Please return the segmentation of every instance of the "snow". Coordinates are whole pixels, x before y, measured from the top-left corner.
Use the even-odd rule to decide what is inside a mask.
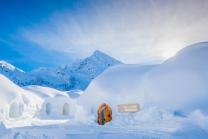
[[[76,113],[76,108],[77,110],[79,106],[77,106],[76,102],[77,101],[73,99],[66,93],[68,92],[64,92],[51,88],[32,85],[33,86],[28,86],[24,87],[25,89],[30,91],[42,98],[44,101],[42,104],[41,109],[39,112],[38,116],[39,118],[48,119],[52,119],[67,118],[74,117]]]
[[[121,64],[121,62],[97,50],[90,56],[82,60],[76,61],[74,63],[63,66],[61,66],[57,68],[39,68],[34,70],[30,72],[23,72],[23,71],[4,61],[0,61],[0,73],[4,75],[14,82],[16,84],[20,86],[36,85],[54,88],[60,90],[69,91],[67,90],[77,89],[84,90],[88,86],[91,81],[92,80],[108,68],[115,65],[120,64]]]
[[[71,90],[66,92],[71,98],[78,98],[82,95],[83,95],[84,92],[80,90],[76,89],[75,90]]]
[[[85,94],[79,99],[79,103],[85,106],[88,111],[94,111],[101,103],[106,102],[110,104],[114,107],[120,103],[140,103],[143,107],[150,106],[157,106],[166,109],[174,111],[181,111],[185,113],[189,113],[195,110],[195,109],[199,109],[204,112],[208,112],[206,103],[208,99],[208,94],[207,96],[208,89],[207,85],[208,79],[208,68],[207,64],[208,52],[208,43],[198,43],[183,49],[174,57],[159,65],[154,66],[140,65],[125,65],[115,66],[109,69],[93,81],[87,89]],[[91,98],[97,98],[95,99],[89,99]]]
[[[33,85],[29,86],[26,86],[23,88],[32,92],[36,92],[34,93],[42,98],[50,97],[53,98],[60,95],[68,97],[68,96],[67,94],[63,92],[52,88],[40,86]]]
[[[5,126],[1,121],[0,124],[0,137],[5,135],[5,133],[6,135],[8,131],[7,130]]]
[[[165,139],[183,139],[187,138],[192,139],[206,139],[208,135],[206,131],[199,126],[189,121],[192,119],[179,117],[172,115],[172,114],[157,108],[151,108],[149,109],[144,109],[138,114],[141,118],[137,116],[137,119],[130,118],[130,116],[126,115],[121,116],[111,123],[107,124],[103,126],[99,126],[92,122],[87,124],[73,122],[71,121],[66,121],[65,123],[53,125],[43,125],[41,126],[36,123],[31,127],[25,127],[15,128],[6,134],[4,134],[5,139],[6,138],[30,139],[37,138],[43,139],[47,138],[52,139],[56,138],[61,139],[78,139],[82,138],[84,139],[115,138],[140,139],[147,138],[154,139],[152,138]],[[125,122],[119,122],[124,121]]]
[[[40,103],[41,103],[41,99],[37,96],[19,87],[13,83],[4,76],[0,74],[0,82],[1,80],[0,89],[0,103],[1,101],[0,110],[0,119],[6,122],[12,118],[27,117],[27,118],[32,117],[35,115]]]
[[[208,43],[204,42],[205,43],[200,43],[192,45],[182,50],[174,57],[168,60],[150,72],[148,76],[148,80],[145,84],[145,88],[144,91],[149,94],[154,95],[151,98],[151,103],[156,104],[163,107],[175,110],[183,111],[184,112],[189,113],[195,110],[195,109],[199,109],[204,112],[208,113],[208,108],[206,104],[208,99],[208,88],[207,84],[208,80],[208,69],[207,62],[208,54],[207,56],[208,50]]]
[[[111,105],[113,109],[113,111],[117,112],[117,104],[130,103],[138,103],[143,104],[147,97],[148,97],[146,93],[141,91],[141,86],[144,81],[143,79],[148,72],[149,71],[156,67],[158,65],[126,65],[122,64],[122,65],[115,66],[111,68],[106,71],[93,81],[92,82],[83,95],[78,100],[78,102],[82,105],[89,111],[95,113],[99,105],[105,102]],[[141,94],[139,95],[135,95],[139,93]]]
[[[71,80],[73,87],[70,89],[76,89],[85,90],[86,88],[93,79],[99,75],[104,71],[110,67],[116,65],[121,64],[121,62],[101,52],[97,50],[92,55],[88,57],[83,60],[79,61],[76,62],[71,65],[66,65],[65,67],[57,69],[58,73],[60,73],[65,75],[68,73],[70,76],[71,74]]]
[[[131,124],[140,123],[139,121],[143,119],[145,124],[152,127],[157,123],[159,117],[160,122],[158,125],[162,126],[162,122],[166,121],[164,114],[170,118],[166,124],[171,124],[170,120],[175,122],[174,119],[178,117],[183,119],[179,122],[184,130],[177,130],[176,135],[174,132],[174,137],[177,136],[180,138],[189,137],[185,134],[192,134],[194,139],[198,136],[202,138],[207,138],[207,112],[208,88],[207,84],[208,80],[208,65],[207,67],[208,42],[195,44],[183,49],[172,58],[159,65],[120,65],[110,68],[91,82],[91,83],[82,96],[78,99],[78,103],[83,106],[89,115],[93,115],[96,119],[96,111],[99,105],[105,102],[106,103],[110,104],[113,110],[113,115],[115,124],[122,125]],[[126,122],[121,114],[117,112],[117,105],[127,103],[139,103],[142,107],[140,112],[134,116],[135,121],[127,116]],[[148,110],[150,110],[155,107],[154,113],[149,113]],[[151,125],[148,125],[148,121],[150,121]],[[158,127],[160,130],[162,127]],[[193,129],[189,127],[190,125]],[[179,133],[184,132],[186,133]]]
[[[20,69],[19,69],[8,63],[6,61],[0,60],[0,68],[5,69],[3,68],[13,71],[17,71],[24,72]]]
[[[0,86],[1,84],[1,92],[0,96],[1,100],[1,104],[3,105],[7,104],[17,97],[20,97],[20,95],[16,92],[12,90],[10,90],[10,88],[8,86],[8,80],[2,75],[0,75],[1,82]],[[6,92],[8,93],[5,93]]]
[[[65,92],[46,87],[36,86],[28,86],[23,89],[15,85],[3,76],[0,79],[4,84],[0,86],[0,93],[3,93],[3,97],[7,97],[7,92],[13,92],[8,94],[9,99],[5,98],[5,105],[10,106],[10,101],[20,102],[25,106],[30,103],[35,104],[33,97],[28,97],[32,94],[43,101],[38,113],[31,118],[13,119],[13,124],[7,122],[7,127],[12,127],[11,129],[7,129],[2,125],[2,131],[7,130],[2,135],[0,131],[0,138],[30,139],[37,138],[43,139],[47,138],[52,139],[69,139],[67,138],[78,139],[117,138],[124,139],[144,138],[173,139],[204,139],[208,138],[207,92],[208,92],[208,67],[207,65],[208,43],[205,42],[192,45],[183,49],[172,58],[159,65],[136,65],[120,64],[111,67],[106,70],[91,82],[87,89],[83,92],[77,89]],[[96,114],[98,106],[104,102],[108,103],[113,108],[113,121],[102,126],[96,124]],[[117,104],[138,103],[141,105],[141,110],[136,113],[121,113],[117,112]],[[62,116],[69,113],[67,103],[72,111],[69,116]],[[95,52],[94,56],[97,60],[97,55],[101,55],[100,52]],[[92,62],[84,62],[88,65]],[[91,73],[98,73],[93,70]],[[27,107],[24,107],[24,114]],[[93,62],[91,63],[97,63],[90,58]],[[27,91],[29,96],[25,95]],[[83,71],[81,67],[79,71]]]

